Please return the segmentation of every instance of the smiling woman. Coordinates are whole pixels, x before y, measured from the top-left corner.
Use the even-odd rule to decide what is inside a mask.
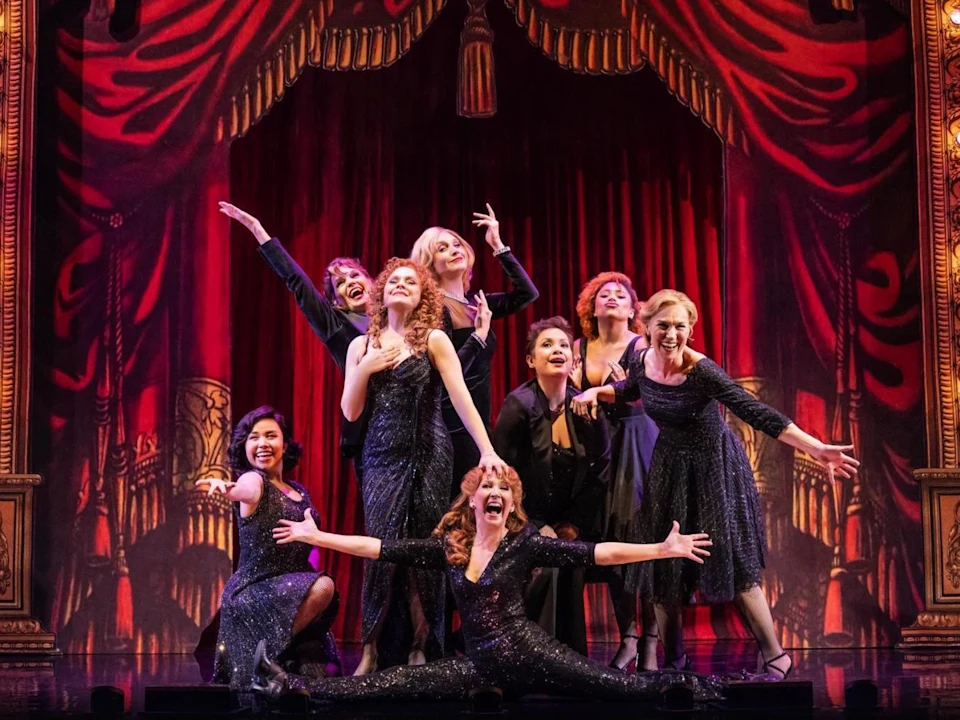
[[[196,486],[224,495],[233,502],[240,536],[240,555],[238,567],[224,588],[221,601],[221,618],[213,682],[230,684],[245,690],[251,680],[249,667],[258,641],[265,639],[268,647],[288,668],[314,677],[341,673],[336,645],[329,628],[339,606],[334,581],[324,572],[317,573],[309,563],[309,550],[277,547],[270,538],[271,529],[281,520],[298,519],[313,508],[305,487],[282,477],[299,463],[301,447],[292,437],[285,418],[268,405],[245,414],[234,430],[228,453],[233,470],[242,473],[236,483],[215,479],[200,479]]]
[[[478,687],[495,685],[511,696],[534,692],[597,699],[654,699],[667,684],[689,683],[701,700],[716,696],[716,683],[691,673],[625,673],[599,665],[557,642],[525,616],[523,588],[534,567],[576,568],[585,566],[637,562],[659,558],[681,558],[702,564],[711,543],[705,534],[681,535],[676,523],[662,542],[646,545],[623,543],[591,543],[543,537],[525,522],[523,486],[516,471],[509,467],[499,478],[476,467],[464,476],[459,496],[428,539],[382,541],[372,537],[335,535],[318,530],[309,512],[301,522],[282,520],[273,533],[279,544],[306,543],[386,563],[444,570],[461,614],[467,655],[445,659],[419,667],[397,667],[366,678],[332,678],[316,680],[290,675],[268,660],[269,655],[261,648],[255,660],[255,671],[260,677],[259,689],[273,696],[288,688],[307,689],[318,699],[371,700],[428,698],[433,699],[460,699]]]
[[[364,481],[362,487],[366,532],[381,539],[424,538],[434,529],[446,506],[453,463],[453,450],[440,410],[440,391],[445,386],[461,419],[482,451],[481,461],[488,469],[503,469],[504,463],[496,454],[463,380],[460,363],[448,337],[438,328],[442,305],[439,288],[427,269],[410,259],[393,258],[376,279],[368,334],[350,343],[341,406],[346,418],[353,419],[366,409],[369,418],[363,448]],[[362,612],[362,656],[356,675],[399,663],[422,664],[429,655],[442,653],[444,630],[444,587],[441,573],[403,568],[395,579],[396,567],[382,563],[365,565]]]

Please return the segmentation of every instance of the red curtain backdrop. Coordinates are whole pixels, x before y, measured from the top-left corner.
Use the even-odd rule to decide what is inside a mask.
[[[634,278],[642,297],[664,286],[685,290],[703,310],[694,345],[715,358],[722,357],[722,145],[716,135],[677,103],[650,72],[614,78],[580,78],[535,55],[504,12],[492,13],[505,29],[497,35],[497,59],[503,69],[525,64],[524,72],[499,73],[500,113],[490,121],[457,119],[451,103],[456,87],[457,16],[449,12],[402,63],[374,74],[306,72],[277,108],[231,150],[231,201],[259,216],[317,282],[330,258],[342,254],[359,256],[374,274],[391,255],[406,255],[423,228],[440,223],[466,235],[479,254],[473,289],[500,290],[505,280],[481,235],[470,227],[471,213],[490,201],[501,221],[502,235],[536,282],[542,297],[521,315],[495,324],[499,344],[493,371],[494,418],[504,394],[529,378],[523,351],[526,327],[535,319],[561,313],[578,327],[573,311],[580,286],[597,272],[617,268]],[[337,452],[342,378],[280,282],[258,256],[254,239],[240,226],[232,232],[233,397],[237,416],[260,403],[273,402],[289,411],[306,451],[298,475],[310,490],[326,527],[341,532],[363,532],[357,490]],[[356,638],[360,563],[323,553],[319,561],[334,574],[344,600],[338,635]],[[602,605],[594,636],[601,640],[616,632]]]
[[[316,377],[317,399],[293,413],[298,429],[327,438],[336,433],[338,380],[276,282],[256,257],[248,238],[234,235],[214,203],[231,192],[260,214],[314,273],[328,257],[349,249],[374,267],[436,221],[466,230],[470,212],[489,199],[504,219],[504,232],[536,278],[545,298],[524,317],[497,326],[503,341],[494,390],[500,396],[526,376],[518,360],[520,331],[534,313],[569,312],[576,286],[594,271],[618,265],[634,275],[643,291],[696,278],[706,288],[721,266],[725,306],[697,296],[706,315],[697,346],[718,358],[723,320],[726,367],[822,437],[855,439],[864,462],[861,485],[846,483],[836,505],[824,481],[786,451],[760,458],[775,549],[765,587],[787,645],[891,644],[920,604],[919,502],[910,469],[923,464],[919,298],[909,29],[885,2],[862,2],[848,14],[812,0],[625,0],[600,10],[594,0],[506,0],[523,29],[495,2],[486,4],[494,26],[499,115],[486,121],[454,121],[456,42],[463,6],[438,0],[360,0],[354,4],[260,0],[154,0],[144,3],[137,27],[118,39],[80,3],[44,2],[40,21],[38,206],[32,466],[47,477],[39,507],[37,600],[63,648],[76,651],[189,650],[214,613],[228,566],[225,509],[190,492],[196,476],[224,472],[222,444],[234,411],[267,399],[292,408],[299,376]],[[707,193],[720,185],[701,178],[708,136],[676,145],[669,137],[694,121],[681,110],[658,106],[622,78],[564,74],[561,98],[542,79],[562,66],[589,71],[633,71],[645,60],[674,95],[724,137],[723,208],[726,257],[708,261]],[[301,80],[340,88],[338,93],[291,93],[291,103],[316,103],[311,116],[277,104],[307,63],[333,69],[395,63],[395,68]],[[278,149],[254,138],[231,159],[230,143],[271,109],[291,121],[273,135]],[[325,182],[300,189],[245,176],[241,160],[273,177],[305,177],[308,169]],[[323,506],[356,520],[356,503],[346,477]],[[641,172],[645,158],[659,158],[676,170],[666,185]],[[495,290],[502,281],[488,253],[482,252],[477,281]],[[311,481],[343,472],[330,452],[312,459],[332,467],[303,469]],[[297,352],[296,364],[260,345],[258,332]],[[293,161],[282,136],[288,132],[301,141]],[[343,137],[382,138],[375,144],[342,145]],[[688,187],[681,181],[684,153],[691,157]],[[703,241],[693,256],[683,243],[691,236]]]

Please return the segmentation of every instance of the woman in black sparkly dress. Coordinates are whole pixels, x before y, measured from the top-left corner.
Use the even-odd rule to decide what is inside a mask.
[[[568,381],[573,368],[572,329],[563,317],[553,317],[532,323],[527,336],[526,360],[537,376],[510,393],[504,401],[492,435],[494,446],[503,459],[516,470],[524,483],[524,504],[532,525],[542,534],[552,538],[596,540],[609,475],[610,446],[606,423],[591,422],[575,415],[568,403],[578,392]],[[583,655],[587,655],[587,637],[583,599],[584,569],[579,567],[562,570],[556,574],[556,638]],[[539,573],[528,589],[529,606],[534,617],[541,617],[541,624],[551,619],[540,615],[541,610],[551,606],[544,603],[553,573]]]
[[[464,383],[459,361],[448,336],[439,329],[442,306],[440,291],[427,270],[412,260],[393,258],[377,278],[368,333],[350,343],[346,365],[346,376],[341,406],[348,420],[356,419],[366,408],[368,424],[363,447],[363,503],[367,533],[380,539],[427,538],[446,508],[453,462],[451,442],[440,412],[440,392],[445,386],[453,404],[481,452],[480,465],[498,471],[506,467],[492,447],[485,428]],[[387,563],[367,563],[364,574],[362,618],[363,652],[357,675],[401,662],[424,663],[427,655],[443,652],[444,585],[441,573],[424,570],[397,571]],[[426,646],[431,636],[437,642],[431,647]]]
[[[474,213],[473,225],[485,229],[485,240],[503,269],[512,287],[511,291],[486,294],[480,290],[472,302],[467,298],[475,261],[474,249],[458,234],[446,228],[432,227],[423,232],[412,248],[410,257],[431,270],[443,293],[443,328],[450,337],[460,359],[465,382],[485,426],[491,421],[491,361],[496,349],[496,336],[490,326],[490,321],[518,313],[537,299],[539,294],[529,276],[500,236],[499,223],[492,208],[487,204],[487,213]],[[454,449],[454,464],[449,497],[451,501],[459,494],[459,483],[465,473],[479,463],[480,452],[447,393],[442,397],[443,419],[450,433]]]
[[[860,463],[846,454],[853,446],[826,445],[800,429],[785,416],[753,398],[710,359],[686,346],[699,314],[688,296],[674,290],[660,290],[646,302],[641,316],[650,345],[631,365],[627,379],[585,391],[573,401],[577,412],[586,416],[595,416],[599,401],[642,400],[647,413],[657,422],[660,432],[653,455],[641,512],[640,540],[655,537],[676,518],[684,529],[695,528],[708,532],[715,542],[712,561],[702,569],[669,560],[653,564],[652,591],[669,666],[686,667],[688,662],[682,638],[681,611],[696,592],[700,603],[735,602],[760,646],[760,669],[771,679],[784,679],[792,668],[792,660],[779,643],[768,604],[760,586],[766,548],[766,536],[758,494],[746,452],[718,411],[719,402],[753,427],[811,456],[826,466],[829,473],[850,477]]]
[[[357,337],[365,334],[369,324],[368,309],[373,281],[366,269],[354,258],[340,257],[332,259],[326,268],[323,279],[323,292],[319,291],[308,276],[286,250],[278,239],[269,235],[256,217],[229,203],[220,201],[220,212],[246,227],[257,241],[260,254],[293,294],[301,313],[340,369],[344,369],[349,344]],[[343,455],[353,459],[356,478],[362,485],[362,468],[360,460],[364,423],[362,418],[354,422],[342,423],[340,447]]]
[[[291,437],[284,418],[272,408],[265,405],[245,415],[235,428],[228,453],[233,468],[242,474],[235,483],[219,479],[201,479],[196,484],[233,501],[240,539],[240,555],[237,569],[226,584],[221,598],[221,617],[213,681],[247,689],[252,679],[250,669],[257,643],[265,638],[266,648],[287,667],[312,676],[340,674],[340,663],[335,642],[329,628],[339,604],[333,580],[324,572],[317,573],[309,563],[310,548],[302,545],[278,546],[271,536],[272,529],[281,521],[298,520],[312,508],[308,493],[302,485],[283,479],[283,472],[292,470],[299,460],[301,448]]]
[[[462,493],[429,538],[421,540],[386,540],[357,536],[341,536],[319,531],[308,513],[302,522],[284,521],[273,531],[278,543],[303,542],[381,561],[444,569],[454,592],[462,617],[467,656],[448,658],[419,667],[399,667],[364,677],[312,679],[286,674],[259,651],[254,671],[261,676],[261,688],[270,694],[289,688],[307,688],[317,699],[373,700],[394,699],[460,699],[474,688],[493,685],[514,696],[533,692],[616,700],[653,699],[667,683],[691,682],[700,698],[717,695],[714,682],[686,672],[627,674],[591,661],[553,639],[525,615],[522,589],[533,567],[573,567],[637,562],[658,558],[684,558],[701,564],[711,542],[705,534],[681,535],[676,525],[663,542],[649,545],[565,541],[543,536],[529,525],[522,507],[522,484],[512,468],[498,478],[477,468],[468,473],[462,483]]]
[[[618,272],[603,272],[585,284],[578,299],[577,308],[583,335],[573,349],[580,362],[572,378],[582,391],[625,378],[627,369],[646,345],[640,320],[641,306],[630,278]],[[609,428],[611,448],[611,470],[602,515],[601,540],[634,542],[638,540],[639,510],[658,430],[640,402],[603,403],[604,417]],[[641,575],[650,568],[637,564],[629,566],[606,568],[602,574],[608,585],[620,635],[620,646],[610,666],[625,669],[634,661],[637,670],[652,670],[658,667],[656,654],[658,630],[653,602],[645,597],[640,598],[642,630],[638,624],[638,589],[643,585]]]

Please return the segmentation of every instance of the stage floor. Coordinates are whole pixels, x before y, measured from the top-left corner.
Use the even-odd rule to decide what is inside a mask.
[[[200,667],[192,655],[95,655],[60,657],[49,668],[8,657],[0,659],[0,717],[84,714],[89,712],[91,686],[112,685],[125,693],[128,712],[143,712],[144,687],[155,685],[185,685],[202,683]],[[960,660],[935,660],[920,661],[893,650],[818,650],[794,652],[795,670],[790,680],[811,680],[817,717],[850,717],[844,711],[844,688],[854,680],[872,680],[878,685],[881,712],[870,717],[960,718]],[[617,716],[650,717],[668,716],[652,706],[589,703],[538,697],[505,704],[506,715],[528,719],[536,717],[582,717],[586,711],[596,718]],[[754,665],[756,657],[755,645],[738,642],[689,647],[694,672],[730,674]],[[323,714],[335,717],[367,718],[402,715],[410,717],[445,717],[462,714],[469,706],[421,703],[409,706],[335,708]],[[616,650],[616,646],[596,645],[590,649],[593,659],[606,662]],[[346,668],[352,671],[359,658],[357,646],[342,647]],[[697,717],[740,716],[707,706]],[[759,712],[754,716],[772,716],[774,712]]]

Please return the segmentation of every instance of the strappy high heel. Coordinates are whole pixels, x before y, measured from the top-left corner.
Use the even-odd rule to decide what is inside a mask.
[[[277,664],[269,660],[266,653],[266,640],[261,640],[258,644],[254,656],[253,671],[254,681],[251,686],[251,690],[261,693],[272,698],[278,698],[285,688],[287,676],[285,671]]]
[[[793,669],[792,657],[785,651],[768,661],[763,662],[762,669],[762,673],[770,680],[776,682],[782,681],[787,679]],[[779,667],[772,664],[785,657],[791,662],[785,671]]]
[[[665,670],[683,671],[690,671],[691,666],[688,652],[685,652],[678,657],[671,660],[665,660],[664,667]],[[680,663],[681,659],[683,661],[682,666]]]
[[[617,652],[612,660],[607,664],[611,668],[621,670],[625,670],[630,666],[631,662],[639,662],[639,642],[641,637],[635,634],[625,634],[622,638]],[[637,650],[632,656],[627,654],[626,661],[621,664],[618,660],[621,656],[621,654],[625,647],[625,641],[629,639],[633,639],[637,640]]]

